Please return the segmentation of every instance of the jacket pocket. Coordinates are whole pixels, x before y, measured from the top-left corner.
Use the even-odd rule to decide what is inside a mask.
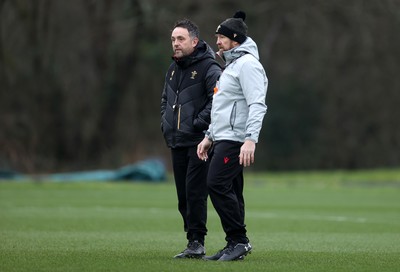
[[[230,118],[230,125],[232,130],[233,130],[236,118],[236,112],[237,106],[237,102],[235,101],[232,108]]]

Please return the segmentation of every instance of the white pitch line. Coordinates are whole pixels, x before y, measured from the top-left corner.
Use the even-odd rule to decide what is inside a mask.
[[[366,218],[358,217],[336,216],[330,216],[308,215],[289,215],[274,213],[252,212],[250,211],[246,213],[246,216],[250,218],[252,217],[261,218],[279,218],[295,220],[307,220],[326,221],[343,222],[347,222],[364,223],[368,220]]]

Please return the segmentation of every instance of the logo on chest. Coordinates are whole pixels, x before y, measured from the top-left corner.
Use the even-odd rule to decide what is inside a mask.
[[[192,70],[190,79],[195,79],[196,75],[197,75],[197,71],[193,71]]]

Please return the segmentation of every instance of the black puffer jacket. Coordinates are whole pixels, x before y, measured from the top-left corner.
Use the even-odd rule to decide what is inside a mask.
[[[175,60],[170,66],[166,74],[164,88],[162,93],[161,106],[161,127],[167,146],[171,148],[182,147],[186,147],[196,145],[204,138],[204,130],[208,129],[210,121],[210,115],[212,103],[213,91],[217,81],[221,73],[221,68],[215,59],[215,55],[211,48],[203,41],[200,40],[194,51],[190,56]]]

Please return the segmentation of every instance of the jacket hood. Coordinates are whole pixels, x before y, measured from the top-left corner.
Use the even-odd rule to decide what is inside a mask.
[[[176,63],[178,65],[184,68],[189,66],[199,61],[204,59],[209,58],[215,59],[215,53],[212,49],[205,41],[201,40],[200,39],[198,43],[196,46],[194,52],[190,55],[182,58],[176,59],[178,58],[173,58],[173,59]]]
[[[240,46],[231,49],[223,52],[224,59],[226,60],[226,66],[234,60],[244,55],[245,54],[250,54],[254,56],[258,61],[259,59],[259,55],[258,48],[256,44],[252,38],[248,37],[247,37],[244,43],[240,44]]]

